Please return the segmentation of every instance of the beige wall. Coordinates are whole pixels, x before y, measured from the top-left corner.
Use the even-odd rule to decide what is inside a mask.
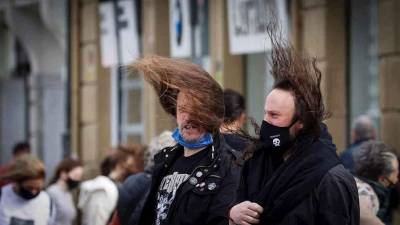
[[[381,137],[382,141],[394,147],[400,154],[400,137],[399,139],[400,130],[400,61],[400,1],[396,0],[380,0],[379,3],[378,19],[379,35],[378,39],[379,45],[379,67],[380,97],[381,119]]]
[[[146,55],[158,54],[157,55],[169,56],[169,6],[168,1],[162,0],[147,0],[143,2],[143,9],[142,13],[143,21],[143,54]],[[144,121],[145,133],[144,137],[145,143],[149,143],[152,137],[159,134],[166,129],[172,130],[175,125],[174,119],[163,110],[158,100],[158,97],[151,86],[145,82],[143,96],[145,104],[144,105]]]
[[[298,3],[299,11],[295,14],[297,18],[295,32],[301,37],[295,37],[295,45],[311,56],[317,58],[317,63],[322,73],[323,78],[322,87],[325,102],[327,109],[331,112],[331,116],[327,121],[328,126],[339,152],[343,150],[346,146],[347,137],[346,132],[346,118],[347,114],[346,101],[346,45],[345,12],[345,0],[330,1],[318,0],[304,0]]]
[[[97,173],[99,163],[105,154],[110,145],[110,75],[109,71],[101,67],[100,60],[98,18],[98,2],[95,0],[87,0],[83,1],[75,0],[70,3],[72,8],[71,29],[71,55],[72,67],[71,72],[72,108],[71,123],[72,135],[71,137],[72,149],[77,152],[86,165],[86,175],[91,176]]]
[[[243,57],[240,55],[231,55],[229,52],[229,44],[228,21],[226,1],[209,1],[209,40],[210,46],[211,68],[211,75],[225,88],[229,88],[237,91],[244,94],[244,79]]]

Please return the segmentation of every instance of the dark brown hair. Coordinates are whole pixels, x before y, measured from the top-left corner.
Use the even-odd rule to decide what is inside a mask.
[[[182,112],[188,113],[192,123],[198,125],[208,132],[213,133],[217,132],[223,120],[224,112],[224,108],[223,91],[219,84],[203,69],[200,66],[188,61],[158,56],[148,56],[137,61],[130,66],[131,71],[138,71],[143,73],[144,77],[154,88],[159,96],[160,102],[166,112],[176,117],[176,104],[177,96],[180,91],[184,91],[187,96],[190,96],[189,104],[182,108]]]
[[[305,55],[295,51],[292,45],[283,38],[278,24],[276,18],[272,15],[272,20],[268,23],[267,30],[268,37],[271,42],[271,59],[266,61],[271,65],[271,73],[274,79],[273,89],[278,89],[290,92],[293,96],[295,101],[295,114],[293,120],[296,119],[303,123],[303,127],[300,131],[300,134],[310,134],[316,138],[320,136],[320,124],[324,119],[328,118],[329,114],[325,109],[320,88],[321,80],[321,73],[316,64],[316,58]],[[252,142],[243,154],[242,159],[246,160],[252,157],[253,153],[263,146],[259,138],[253,138],[245,132],[240,133]],[[255,129],[255,133],[259,134],[260,128],[254,121],[250,121]]]
[[[235,91],[230,89],[226,89],[224,92],[224,103],[225,107],[224,122],[228,124],[233,122],[239,119],[240,116],[244,113],[246,109],[244,97],[239,93]]]
[[[107,176],[108,176],[113,169],[119,164],[124,162],[131,156],[133,156],[136,164],[139,168],[137,169],[142,170],[143,170],[144,165],[143,160],[143,155],[145,150],[145,146],[139,145],[124,146],[120,145],[115,149],[111,149],[111,153],[101,162],[100,169],[102,175]]]
[[[81,167],[83,166],[81,162],[79,160],[70,158],[65,158],[59,163],[57,167],[54,175],[50,183],[51,184],[55,183],[59,179],[62,172],[66,172],[67,173],[76,168],[77,167]]]
[[[271,57],[271,61],[270,62],[272,69],[271,73],[275,81],[272,89],[279,89],[291,92],[295,100],[295,117],[304,124],[301,132],[318,136],[320,132],[320,123],[329,116],[325,108],[320,88],[321,80],[321,73],[316,64],[316,58],[308,56],[304,54],[300,54],[294,50],[293,46],[287,42],[282,38],[277,26],[275,23],[270,23],[267,30],[272,44]]]
[[[29,143],[27,142],[18,142],[18,144],[17,142],[13,148],[13,152],[12,150],[13,156],[17,156],[17,155],[26,153],[27,154],[31,153],[31,148]]]

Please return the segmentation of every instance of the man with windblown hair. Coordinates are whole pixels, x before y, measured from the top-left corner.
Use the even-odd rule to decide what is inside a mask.
[[[310,58],[296,54],[290,45],[284,43],[276,33],[272,23],[269,28],[269,35],[272,43],[271,58],[272,74],[275,80],[272,91],[265,98],[264,113],[258,140],[255,146],[243,155],[248,159],[244,165],[242,177],[237,203],[230,211],[231,224],[294,225],[302,224],[313,225],[358,225],[360,216],[357,189],[355,181],[351,174],[344,168],[336,154],[336,148],[326,126],[322,121],[327,117],[320,89],[321,74],[316,65],[315,59]]]
[[[140,59],[132,65],[131,69],[142,72],[145,78],[154,88],[158,94],[162,106],[171,116],[175,117],[178,125],[172,136],[178,144],[164,149],[154,157],[155,161],[152,183],[149,195],[144,207],[139,224],[144,225],[208,225],[228,224],[228,211],[234,201],[239,183],[239,168],[233,161],[237,159],[234,151],[225,143],[219,132],[219,128],[223,120],[224,112],[223,91],[216,81],[205,71],[201,67],[189,62],[156,56]]]

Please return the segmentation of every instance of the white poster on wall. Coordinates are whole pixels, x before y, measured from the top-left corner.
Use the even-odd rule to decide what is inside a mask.
[[[121,55],[121,62],[123,65],[127,65],[139,57],[140,53],[139,48],[138,26],[136,12],[136,8],[135,1],[131,0],[119,0],[117,6],[118,6],[117,15],[117,24],[119,35],[119,39]]]
[[[115,16],[113,2],[103,2],[99,4],[100,28],[101,62],[103,67],[110,67],[114,66],[118,64],[118,59],[117,42]]]
[[[100,22],[100,29],[101,59],[102,65],[105,67],[110,67],[118,65],[118,64],[125,65],[138,58],[140,54],[139,45],[139,39],[137,25],[138,27],[136,12],[136,6],[133,0],[120,0],[116,2],[101,2],[99,6]]]
[[[170,22],[170,42],[171,56],[179,58],[190,57],[192,53],[192,44],[191,46],[192,39],[190,19],[190,0],[169,0]]]
[[[245,54],[265,52],[271,49],[271,45],[266,32],[267,25],[270,20],[271,14],[271,9],[277,16],[283,33],[283,37],[288,37],[288,14],[286,8],[286,1],[282,0],[228,0],[229,43],[230,51],[231,54]]]

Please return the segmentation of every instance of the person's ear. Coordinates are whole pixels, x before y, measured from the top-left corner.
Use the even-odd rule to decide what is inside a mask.
[[[302,121],[298,120],[294,125],[296,131],[298,131],[302,129],[303,129],[304,125]]]

